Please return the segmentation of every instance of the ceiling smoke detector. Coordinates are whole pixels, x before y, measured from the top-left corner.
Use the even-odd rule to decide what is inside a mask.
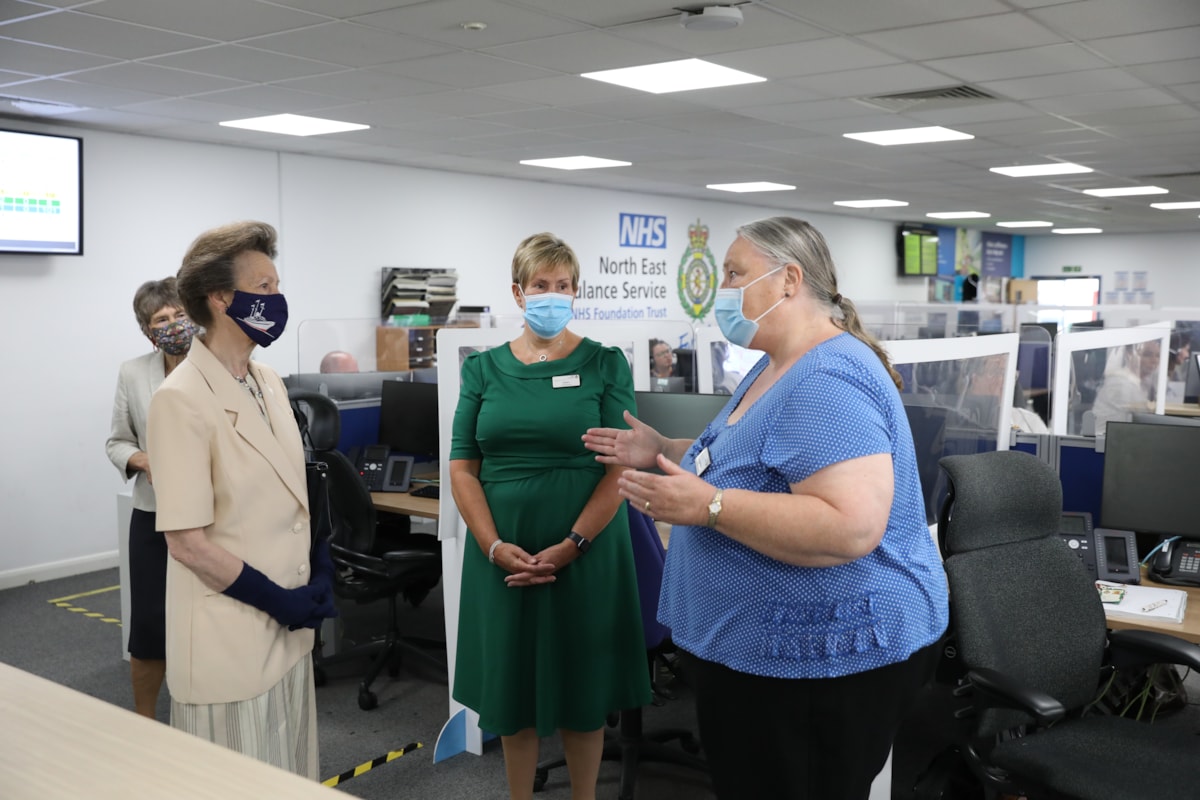
[[[743,20],[743,14],[738,7],[716,5],[704,7],[695,11],[682,11],[679,23],[688,30],[706,31],[727,30],[740,26]]]

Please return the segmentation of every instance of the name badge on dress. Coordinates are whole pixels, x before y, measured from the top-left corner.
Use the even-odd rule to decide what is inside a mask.
[[[696,475],[701,476],[711,464],[711,458],[708,447],[704,447],[696,457],[694,463]]]
[[[573,374],[571,375],[552,376],[552,387],[556,389],[561,388],[566,388],[579,387],[581,384],[580,374]]]

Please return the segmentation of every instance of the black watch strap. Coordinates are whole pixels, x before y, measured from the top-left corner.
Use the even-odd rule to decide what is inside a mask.
[[[591,541],[579,534],[573,531],[568,534],[567,538],[575,544],[581,554],[586,554],[591,545]]]

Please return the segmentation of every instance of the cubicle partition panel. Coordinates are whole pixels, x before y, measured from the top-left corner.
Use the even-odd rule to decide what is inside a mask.
[[[1016,379],[1015,368],[1019,338],[1016,333],[990,336],[884,342],[884,346],[905,384],[901,393],[913,439],[928,522],[934,522],[945,491],[945,482],[938,462],[945,456],[1008,449],[1011,436],[1011,411]]]
[[[1075,330],[1060,334],[1055,338],[1054,379],[1052,388],[1051,429],[1055,435],[1102,435],[1104,425],[1111,419],[1128,420],[1131,412],[1152,410],[1163,414],[1167,380],[1167,359],[1160,357],[1169,351],[1170,322],[1157,322],[1128,328]]]
[[[1054,442],[1058,472],[1063,491],[1063,511],[1090,513],[1096,526],[1101,526],[1101,495],[1103,479],[1104,454],[1097,446],[1097,440],[1089,437],[1055,437]]]
[[[319,373],[322,359],[331,352],[347,353],[354,357],[358,371],[371,372],[376,370],[376,330],[380,323],[378,317],[366,318],[338,319],[306,319],[300,322],[297,328],[297,344],[298,350],[297,371],[301,373]]]
[[[651,342],[657,339],[668,343],[673,351],[692,348],[695,340],[692,325],[686,321],[674,320],[664,320],[652,322],[610,322],[577,320],[570,326],[574,332],[610,346],[620,347],[630,360],[635,391],[675,391],[684,387],[651,383]],[[690,365],[676,365],[676,371],[682,376],[682,368]]]
[[[728,342],[719,329],[714,326],[698,327],[695,332],[695,346],[697,365],[697,391],[702,394],[732,394],[742,379],[763,355],[762,351],[739,347]]]

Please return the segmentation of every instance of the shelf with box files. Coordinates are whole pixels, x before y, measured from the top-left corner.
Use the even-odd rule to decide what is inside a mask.
[[[381,321],[385,324],[412,326],[423,326],[441,324],[449,317],[457,299],[457,270],[450,268],[383,267],[381,278]]]

